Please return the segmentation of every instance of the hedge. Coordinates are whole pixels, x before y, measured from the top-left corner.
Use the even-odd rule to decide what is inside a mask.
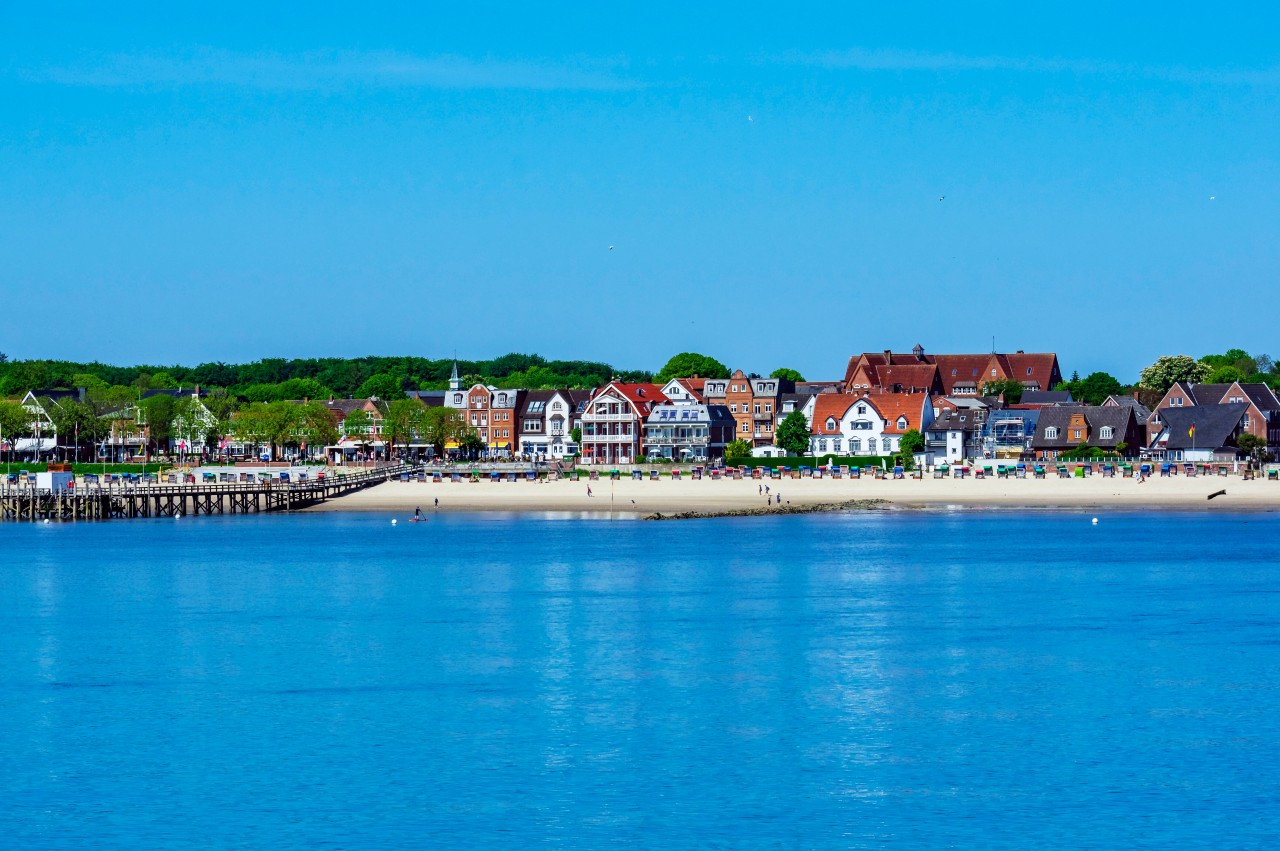
[[[795,469],[801,466],[814,466],[815,462],[814,456],[788,456],[779,458],[742,458],[726,459],[727,466],[775,468],[785,466]],[[837,456],[824,454],[818,457],[817,462],[820,467],[830,464],[863,467],[869,466],[892,467],[895,463],[893,456]]]

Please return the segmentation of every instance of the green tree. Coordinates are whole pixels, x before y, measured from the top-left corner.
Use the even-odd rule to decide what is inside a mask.
[[[357,398],[370,398],[375,397],[389,401],[405,397],[401,379],[387,373],[381,373],[372,376],[362,383],[355,394]]]
[[[788,368],[779,368],[770,373],[770,377],[778,379],[787,380],[794,382],[801,382],[805,381],[804,377],[796,370]]]
[[[1124,394],[1124,387],[1116,378],[1105,372],[1094,372],[1083,379],[1067,382],[1060,386],[1068,390],[1075,401],[1090,405],[1100,405],[1108,396]]]
[[[357,408],[346,415],[341,425],[342,431],[345,436],[356,443],[362,452],[366,452],[372,441],[372,433],[374,429],[374,418],[370,412],[361,408]]]
[[[1206,383],[1221,384],[1230,384],[1234,382],[1244,380],[1245,374],[1238,368],[1232,365],[1223,365],[1214,367],[1206,379]]]
[[[751,457],[752,449],[752,443],[742,439],[736,439],[728,444],[725,451],[726,460],[734,460]]]
[[[706,378],[728,378],[730,373],[726,366],[714,358],[693,352],[683,352],[672,357],[654,377],[654,381],[659,384],[664,384],[674,378],[685,378],[695,376]]]
[[[569,431],[570,437],[574,444],[580,445],[581,443],[582,431],[580,427],[574,427]]]
[[[1143,388],[1163,394],[1175,383],[1180,381],[1194,383],[1201,383],[1206,379],[1211,371],[1211,367],[1186,355],[1175,355],[1173,356],[1161,356],[1152,364],[1141,371],[1139,384]]]
[[[272,438],[273,430],[270,413],[265,404],[254,404],[237,411],[232,418],[229,431],[247,446],[251,448],[251,454],[256,455],[261,447],[269,444]],[[272,457],[274,457],[274,448],[272,448]]]
[[[147,455],[149,459],[152,452],[162,448],[167,448],[171,439],[175,436],[173,429],[174,420],[177,413],[177,399],[164,393],[141,400],[139,407],[141,415],[140,424],[146,426],[148,436]]]
[[[394,448],[397,443],[402,443],[407,447],[415,437],[423,435],[426,410],[420,401],[406,397],[391,401],[383,420],[383,437],[387,444],[387,456],[390,460],[394,455]]]
[[[484,443],[480,438],[478,433],[474,428],[464,424],[458,439],[459,450],[462,457],[467,458],[475,457],[486,448]]]
[[[453,442],[458,444],[466,426],[465,415],[462,411],[444,406],[434,406],[424,410],[421,427],[423,439],[432,446],[436,457],[440,458],[444,457],[447,443]]]
[[[776,444],[790,455],[803,455],[807,453],[810,445],[810,428],[804,414],[800,411],[791,411],[780,423],[775,434]]]
[[[336,443],[339,436],[332,411],[322,402],[314,400],[295,407],[294,420],[294,433],[300,440],[301,448],[306,448],[308,456],[313,448],[326,446]]]
[[[1252,460],[1258,460],[1266,446],[1265,440],[1250,432],[1244,432],[1237,439],[1236,443],[1238,451]]]
[[[911,471],[915,466],[915,455],[922,452],[926,446],[923,436],[919,430],[912,428],[905,432],[899,442],[899,461],[905,470]]]
[[[13,444],[17,439],[30,436],[31,430],[32,414],[20,404],[14,402],[0,401],[0,435],[5,443]]]
[[[1006,403],[1011,404],[1016,404],[1020,401],[1025,388],[1020,382],[1011,379],[995,380],[984,382],[981,387],[981,395],[998,397],[1003,396]]]

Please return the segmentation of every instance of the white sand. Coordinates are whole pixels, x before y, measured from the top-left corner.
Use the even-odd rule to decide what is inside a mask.
[[[885,499],[895,507],[984,507],[1178,509],[1223,511],[1280,509],[1280,483],[1262,480],[1244,481],[1238,476],[1150,478],[1140,484],[1136,479],[1092,477],[1060,479],[1052,474],[1047,479],[885,479],[682,480],[636,481],[627,478],[612,483],[604,477],[597,481],[515,482],[389,482],[334,500],[312,511],[383,511],[411,515],[416,506],[428,513],[436,511],[434,500],[439,498],[439,511],[543,511],[652,513],[717,512],[765,508],[766,501],[757,488],[767,484],[774,507],[780,494],[784,505],[795,507],[858,500]],[[1206,496],[1225,487],[1227,494],[1208,502]]]

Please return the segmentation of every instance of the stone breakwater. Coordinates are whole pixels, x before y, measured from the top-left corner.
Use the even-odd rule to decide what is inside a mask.
[[[808,514],[847,510],[876,510],[889,504],[890,500],[878,499],[858,499],[838,502],[786,505],[763,508],[737,509],[718,511],[688,511],[665,514],[657,512],[644,516],[644,520],[679,520],[733,517],[770,516],[782,514]]]

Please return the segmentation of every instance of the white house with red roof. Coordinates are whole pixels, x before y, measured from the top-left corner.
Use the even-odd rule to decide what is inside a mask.
[[[583,461],[589,464],[633,464],[641,455],[644,432],[643,425],[657,405],[670,404],[670,400],[662,393],[662,385],[650,383],[627,383],[614,381],[596,390],[582,412],[580,450]]]
[[[812,410],[810,452],[816,454],[887,456],[899,451],[902,436],[911,429],[925,431],[932,419],[933,409],[928,394],[875,393],[859,395],[847,394],[821,394],[814,397]]]

